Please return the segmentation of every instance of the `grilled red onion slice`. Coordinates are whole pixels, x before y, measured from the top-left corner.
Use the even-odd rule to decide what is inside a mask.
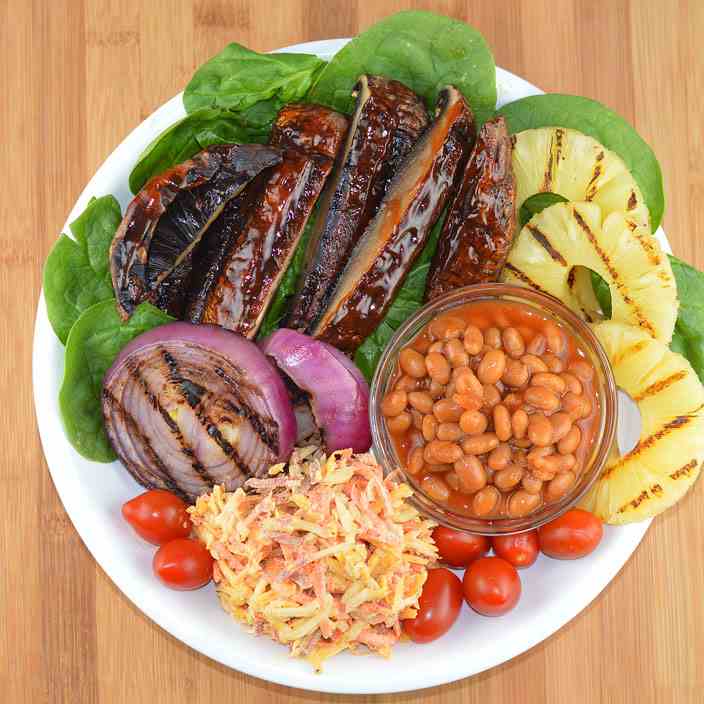
[[[361,372],[344,354],[330,345],[289,329],[280,329],[260,343],[265,354],[274,359],[279,368],[300,388],[309,394],[313,414],[322,432],[327,451],[350,448],[357,452],[367,451],[371,444],[371,436],[368,412],[369,388]]]
[[[296,422],[285,385],[277,372],[255,344],[236,334],[214,326],[175,322],[149,331],[136,338],[121,351],[103,381],[103,412],[108,436],[121,461],[137,480],[146,487],[168,489],[191,501],[216,484],[224,484],[228,490],[234,490],[250,477],[264,475],[271,464],[287,460],[292,450],[296,431]]]

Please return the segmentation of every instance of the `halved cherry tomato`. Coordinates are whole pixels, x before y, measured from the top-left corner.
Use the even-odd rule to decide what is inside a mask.
[[[213,559],[207,549],[199,540],[187,538],[179,538],[162,545],[157,551],[153,559],[153,571],[165,585],[171,588],[179,590],[190,590],[199,588],[207,584],[211,580],[213,572]]]
[[[537,531],[531,531],[514,535],[498,536],[492,538],[492,543],[493,549],[496,555],[504,559],[516,568],[520,569],[529,567],[536,561],[539,551],[539,543]]]
[[[186,504],[177,496],[167,490],[150,490],[125,503],[122,507],[122,516],[142,538],[155,545],[161,545],[175,539],[189,537],[193,525],[188,514]]]
[[[483,557],[472,563],[465,572],[463,582],[464,597],[469,606],[479,613],[486,616],[500,616],[511,610],[518,603],[521,593],[521,582],[517,571],[513,565],[499,557]]]
[[[444,562],[454,567],[465,567],[475,560],[488,553],[490,546],[489,540],[484,536],[476,535],[462,531],[453,530],[443,526],[439,526],[434,529],[432,536],[434,541],[438,548],[440,557]]]
[[[544,554],[557,559],[575,559],[583,557],[591,553],[599,544],[603,536],[603,525],[599,518],[587,511],[580,509],[572,509],[560,517],[542,526],[538,530],[540,548]]]
[[[434,640],[445,634],[455,622],[459,614],[462,603],[462,586],[458,577],[450,571],[444,568],[436,568],[428,571],[428,576],[423,588],[419,601],[419,608],[417,617],[403,621],[404,630],[412,640],[418,643],[426,643]]]

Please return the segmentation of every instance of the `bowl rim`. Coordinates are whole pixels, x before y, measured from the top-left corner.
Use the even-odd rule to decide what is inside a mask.
[[[422,306],[397,329],[385,347],[373,378],[370,394],[369,417],[372,433],[372,451],[387,476],[397,471],[412,484],[415,493],[407,500],[424,515],[449,528],[487,536],[516,534],[533,530],[557,518],[578,504],[600,476],[616,439],[618,416],[617,387],[606,352],[590,326],[554,296],[528,288],[499,282],[492,282],[466,286],[439,297]],[[588,464],[575,488],[555,503],[546,505],[524,517],[483,519],[458,513],[435,501],[422,491],[405,471],[397,456],[381,412],[381,400],[388,390],[388,383],[395,373],[397,359],[402,347],[412,339],[436,316],[480,300],[509,300],[531,305],[563,325],[569,334],[576,337],[598,367],[597,376],[603,380],[597,392],[602,406],[595,441],[590,453]]]

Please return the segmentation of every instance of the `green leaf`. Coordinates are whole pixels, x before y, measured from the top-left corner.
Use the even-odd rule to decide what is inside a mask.
[[[596,272],[590,269],[592,287],[598,303],[605,318],[610,319],[612,314],[612,302],[610,289],[606,281]]]
[[[420,255],[403,283],[383,321],[376,329],[364,342],[356,352],[354,361],[370,383],[386,346],[398,327],[423,305],[427,278],[431,261],[437,247],[437,242],[444,220],[444,215],[438,221],[432,230],[428,241]]]
[[[556,203],[563,202],[567,202],[567,199],[558,194],[547,192],[535,194],[526,199],[519,210],[519,227],[523,228],[528,221],[535,215],[539,213],[546,208]]]
[[[97,199],[93,198],[84,211],[70,226],[75,239],[62,234],[48,255],[43,272],[43,286],[49,320],[57,336],[65,344],[72,326],[83,311],[98,302],[113,297],[113,291],[109,268],[109,247],[121,220],[120,205],[111,194]]]
[[[83,456],[93,461],[110,462],[116,458],[104,429],[101,405],[102,379],[121,349],[136,336],[155,327],[171,321],[171,317],[147,303],[140,304],[128,321],[123,322],[117,313],[115,299],[110,299],[96,304],[84,311],[71,329],[66,346],[63,380],[59,395],[59,407],[66,434],[73,447]]]
[[[702,382],[704,382],[704,274],[693,267],[675,257],[670,255],[670,260],[677,284],[678,296],[680,303],[675,329],[671,345],[672,350],[680,353],[688,359]]]
[[[217,144],[244,143],[265,143],[268,139],[271,122],[267,116],[248,112],[244,117],[227,110],[205,108],[192,113],[162,132],[145,150],[140,156],[129,177],[129,184],[132,192],[136,193],[154,176],[175,165],[182,163],[210,145]]]
[[[262,54],[235,43],[231,43],[197,70],[184,92],[183,101],[187,112],[192,113],[202,108],[223,108],[239,112],[252,108],[263,101],[268,101],[270,106],[275,105],[274,114],[285,104],[299,100],[307,94],[325,62],[313,55],[285,53]]]
[[[307,100],[324,104],[343,112],[352,112],[354,101],[350,94],[359,75],[365,73],[381,75],[400,81],[424,98],[429,106],[433,107],[440,89],[447,84],[455,85],[470,103],[479,125],[492,116],[496,103],[495,65],[492,53],[484,38],[477,30],[462,22],[429,12],[417,11],[404,11],[382,20],[358,36],[339,51],[322,71]]]
[[[627,121],[599,102],[583,97],[558,94],[547,94],[527,97],[506,105],[499,109],[498,113],[507,119],[510,131],[514,133],[533,128],[560,126],[577,130],[592,137],[621,157],[640,187],[649,210],[652,230],[656,230],[661,221],[665,206],[661,168],[652,150]]]

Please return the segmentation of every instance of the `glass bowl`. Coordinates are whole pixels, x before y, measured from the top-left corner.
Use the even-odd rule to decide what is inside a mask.
[[[555,298],[524,288],[498,283],[491,283],[464,287],[435,300],[420,309],[399,328],[386,347],[373,379],[371,391],[370,414],[374,454],[386,474],[399,469],[415,491],[411,501],[419,511],[441,524],[452,528],[489,536],[526,532],[554,519],[578,503],[599,476],[607,459],[615,438],[617,415],[617,389],[606,354],[588,325]],[[439,315],[461,306],[483,300],[495,300],[519,302],[562,325],[565,332],[574,337],[578,345],[587,355],[594,366],[596,377],[594,388],[600,409],[600,414],[590,453],[574,486],[559,500],[542,506],[526,516],[517,518],[480,518],[458,513],[428,496],[401,464],[381,410],[381,401],[389,390],[398,370],[399,352],[414,339],[429,322]]]

